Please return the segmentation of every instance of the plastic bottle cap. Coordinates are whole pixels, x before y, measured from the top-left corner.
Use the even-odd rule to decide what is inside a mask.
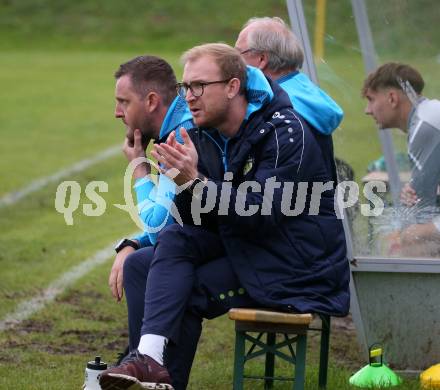
[[[87,363],[87,367],[88,369],[97,370],[106,370],[107,368],[107,363],[103,362],[101,362],[101,358],[100,356],[96,356],[94,361],[90,361]]]

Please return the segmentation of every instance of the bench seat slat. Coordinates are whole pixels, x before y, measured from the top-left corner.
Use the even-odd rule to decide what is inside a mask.
[[[313,319],[313,315],[309,313],[303,314],[299,314],[287,313],[275,311],[260,309],[234,308],[229,310],[229,317],[231,320],[242,321],[255,322],[276,323],[281,324],[304,325],[309,325]]]

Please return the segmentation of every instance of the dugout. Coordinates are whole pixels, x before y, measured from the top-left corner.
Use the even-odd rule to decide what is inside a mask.
[[[440,31],[435,27],[440,21],[440,10],[435,1],[402,0],[368,0],[334,1],[317,0],[312,8],[310,3],[297,0],[288,0],[287,5],[292,29],[300,38],[305,50],[305,63],[302,69],[314,80],[330,91],[344,108],[345,118],[340,128],[334,133],[335,155],[352,167],[361,193],[368,181],[367,166],[382,156],[383,168],[379,178],[386,183],[386,191],[380,195],[384,206],[383,213],[378,217],[362,215],[362,204],[366,199],[360,195],[358,204],[345,210],[344,224],[351,267],[351,311],[360,342],[366,353],[369,345],[379,342],[383,344],[387,361],[396,369],[408,371],[419,371],[439,362],[440,352],[440,252],[404,254],[390,251],[386,241],[387,234],[402,227],[402,213],[397,212],[401,187],[408,178],[408,166],[399,162],[397,156],[406,154],[407,136],[395,129],[378,130],[371,118],[366,118],[363,112],[366,102],[361,99],[360,91],[365,75],[384,62],[392,61],[410,64],[420,71],[425,80],[424,96],[435,98],[440,97],[440,81],[437,77],[440,69]],[[351,15],[344,26],[334,24],[328,16],[332,13],[337,13],[351,5]],[[313,49],[309,37],[314,37]],[[433,216],[439,213],[433,210]]]

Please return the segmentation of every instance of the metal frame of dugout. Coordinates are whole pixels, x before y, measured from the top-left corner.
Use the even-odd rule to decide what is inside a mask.
[[[417,372],[439,362],[440,356],[440,301],[438,297],[440,282],[440,259],[359,257],[353,253],[352,232],[349,227],[346,216],[343,221],[347,244],[347,255],[351,268],[351,311],[356,328],[359,341],[368,360],[368,345],[379,342],[384,346],[385,358],[394,368],[408,372]],[[358,34],[366,75],[377,66],[376,54],[366,8],[364,0],[350,0]],[[303,70],[314,82],[318,83],[303,7],[301,0],[286,0],[292,29],[302,43],[305,56]],[[388,172],[391,196],[394,202],[398,202],[401,187],[390,129],[378,132]]]

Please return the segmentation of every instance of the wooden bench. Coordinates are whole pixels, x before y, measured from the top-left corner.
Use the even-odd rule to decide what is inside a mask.
[[[311,329],[310,325],[314,317],[312,314],[294,314],[269,310],[246,308],[234,308],[229,311],[229,318],[235,321],[235,333],[236,331],[234,362],[233,390],[243,390],[243,379],[264,379],[266,388],[272,388],[274,380],[289,380],[294,381],[293,390],[303,390],[305,381],[306,354],[307,344],[307,334],[309,330],[321,330],[319,377],[319,388],[326,388],[327,376],[330,329],[330,316],[320,315],[322,325],[320,329]],[[265,354],[265,371],[264,376],[244,375],[244,362]],[[275,377],[275,355],[295,366],[294,377]],[[289,348],[290,356],[280,350],[285,347]],[[246,340],[251,343],[249,350],[245,351]],[[255,338],[249,333],[259,333]],[[281,340],[276,338],[276,334],[281,334]],[[262,338],[266,333],[266,341]]]

